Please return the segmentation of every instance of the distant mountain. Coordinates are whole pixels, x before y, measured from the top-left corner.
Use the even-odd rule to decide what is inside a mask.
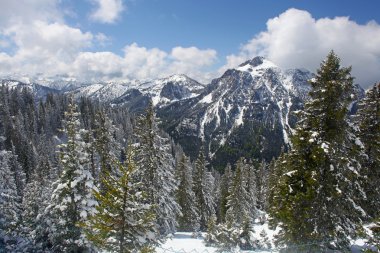
[[[15,88],[26,88],[32,90],[34,94],[38,99],[46,97],[47,94],[50,93],[58,93],[61,91],[48,87],[35,83],[27,83],[16,80],[8,79],[3,79],[1,80],[0,81],[1,85],[4,85],[12,89]]]

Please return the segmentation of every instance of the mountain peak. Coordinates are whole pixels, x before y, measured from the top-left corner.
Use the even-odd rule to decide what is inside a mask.
[[[272,62],[268,60],[263,57],[259,56],[256,57],[241,64],[239,66],[237,69],[239,71],[247,72],[251,74],[253,76],[261,75],[262,74],[262,70],[274,68],[278,68],[279,67]]]
[[[245,62],[239,65],[239,67],[243,67],[244,66],[249,65],[253,67],[256,67],[264,63],[265,58],[261,56],[257,56],[252,59],[248,60]]]

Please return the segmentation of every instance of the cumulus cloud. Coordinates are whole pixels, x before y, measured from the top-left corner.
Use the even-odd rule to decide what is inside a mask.
[[[92,2],[98,7],[93,11],[95,12],[91,13],[90,18],[95,21],[102,23],[110,23],[108,24],[114,23],[119,19],[121,14],[125,7],[124,8],[122,0],[92,0]]]
[[[51,21],[59,21],[63,19],[63,13],[58,9],[59,0],[18,0],[16,1],[0,1],[0,32],[2,27],[7,27],[12,24],[21,23],[27,23],[35,21],[37,16],[38,20]]]
[[[209,49],[202,50],[195,47],[184,48],[180,47],[173,48],[169,53],[157,48],[148,48],[140,46],[136,43],[132,43],[124,48],[124,55],[120,56],[110,52],[90,52],[80,53],[73,63],[71,73],[76,76],[90,80],[130,79],[128,80],[138,79],[143,80],[148,79],[165,77],[175,73],[183,73],[204,82],[208,81],[211,74],[202,68],[213,65],[216,58],[216,51]]]
[[[85,81],[125,79],[149,79],[167,76],[176,73],[182,73],[187,74],[194,78],[204,81],[210,73],[203,71],[203,67],[212,66],[216,57],[216,51],[208,49],[202,50],[195,47],[184,48],[176,47],[169,51],[165,51],[158,48],[147,48],[134,43],[125,46],[121,55],[106,51],[90,52],[97,46],[105,47],[111,43],[111,39],[106,34],[100,33],[94,34],[66,24],[64,18],[64,12],[59,0],[20,0],[7,3],[0,1],[0,76],[23,76],[43,78],[43,77],[62,76],[71,77]],[[91,17],[100,22],[111,23],[116,21],[124,7],[121,0],[93,0],[98,7]]]
[[[227,63],[220,71],[233,67],[248,59],[258,55],[264,56],[271,60],[281,67],[286,68],[297,68],[302,67],[314,71],[318,68],[321,61],[325,58],[329,51],[333,50],[340,56],[343,66],[347,66],[352,65],[353,69],[352,73],[356,78],[356,82],[361,84],[364,87],[369,87],[380,80],[380,36],[380,25],[373,21],[363,25],[358,24],[347,17],[323,18],[315,20],[307,11],[293,9],[289,9],[280,15],[267,21],[267,30],[260,33],[243,46],[238,54],[227,56]]]
[[[67,69],[70,64],[77,56],[80,51],[90,46],[94,36],[88,32],[84,33],[79,29],[70,27],[64,24],[56,23],[47,23],[44,21],[35,21],[30,24],[16,24],[4,29],[3,35],[7,36],[12,42],[16,49],[14,55],[3,53],[0,57],[4,65],[0,70],[1,72],[16,73],[20,73],[32,75],[37,73],[52,74],[63,74]]]

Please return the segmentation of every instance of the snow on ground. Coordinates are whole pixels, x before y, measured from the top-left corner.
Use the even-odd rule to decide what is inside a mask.
[[[191,232],[176,232],[172,238],[167,239],[165,243],[158,247],[156,250],[157,253],[182,252],[207,252],[212,253],[217,251],[217,249],[213,247],[206,247],[203,241],[203,237],[199,238],[193,238]]]
[[[216,253],[218,249],[214,247],[206,247],[206,246],[203,240],[205,235],[203,232],[203,236],[198,238],[193,238],[191,232],[176,232],[171,238],[167,239],[165,243],[155,249],[157,253],[192,253]],[[258,250],[256,251],[237,251],[240,252],[244,252],[267,253],[271,252],[273,253],[278,251],[270,250]],[[268,233],[270,236],[274,233]]]

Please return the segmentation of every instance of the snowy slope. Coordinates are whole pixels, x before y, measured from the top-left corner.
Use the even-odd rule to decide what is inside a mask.
[[[108,83],[95,83],[87,86],[81,87],[72,91],[68,92],[74,94],[78,97],[83,96],[92,98],[105,102],[109,102],[121,96],[129,89],[135,85],[134,83],[124,83],[110,82]]]
[[[205,85],[203,85],[185,75],[172,75],[172,76],[143,83],[136,88],[142,92],[142,93],[151,97],[154,105],[161,105],[184,99],[190,98],[199,95],[200,91],[202,91]]]
[[[152,100],[155,106],[162,106],[177,101],[197,96],[204,87],[203,85],[184,75],[174,75],[167,78],[158,79],[147,82],[134,81],[130,82],[123,82],[95,83],[74,89],[67,93],[74,93],[77,97],[84,96],[93,98],[105,102],[110,102],[118,104],[126,102],[130,102],[131,97],[130,94],[137,91],[143,100],[147,99],[147,98]]]
[[[45,97],[48,93],[59,93],[59,91],[58,90],[35,83],[30,83],[27,79],[26,81],[28,82],[17,81],[19,80],[7,79],[4,79],[0,80],[0,85],[2,85],[6,86],[11,89],[20,88],[20,89],[25,88],[26,88],[32,91],[37,98],[41,98]]]

